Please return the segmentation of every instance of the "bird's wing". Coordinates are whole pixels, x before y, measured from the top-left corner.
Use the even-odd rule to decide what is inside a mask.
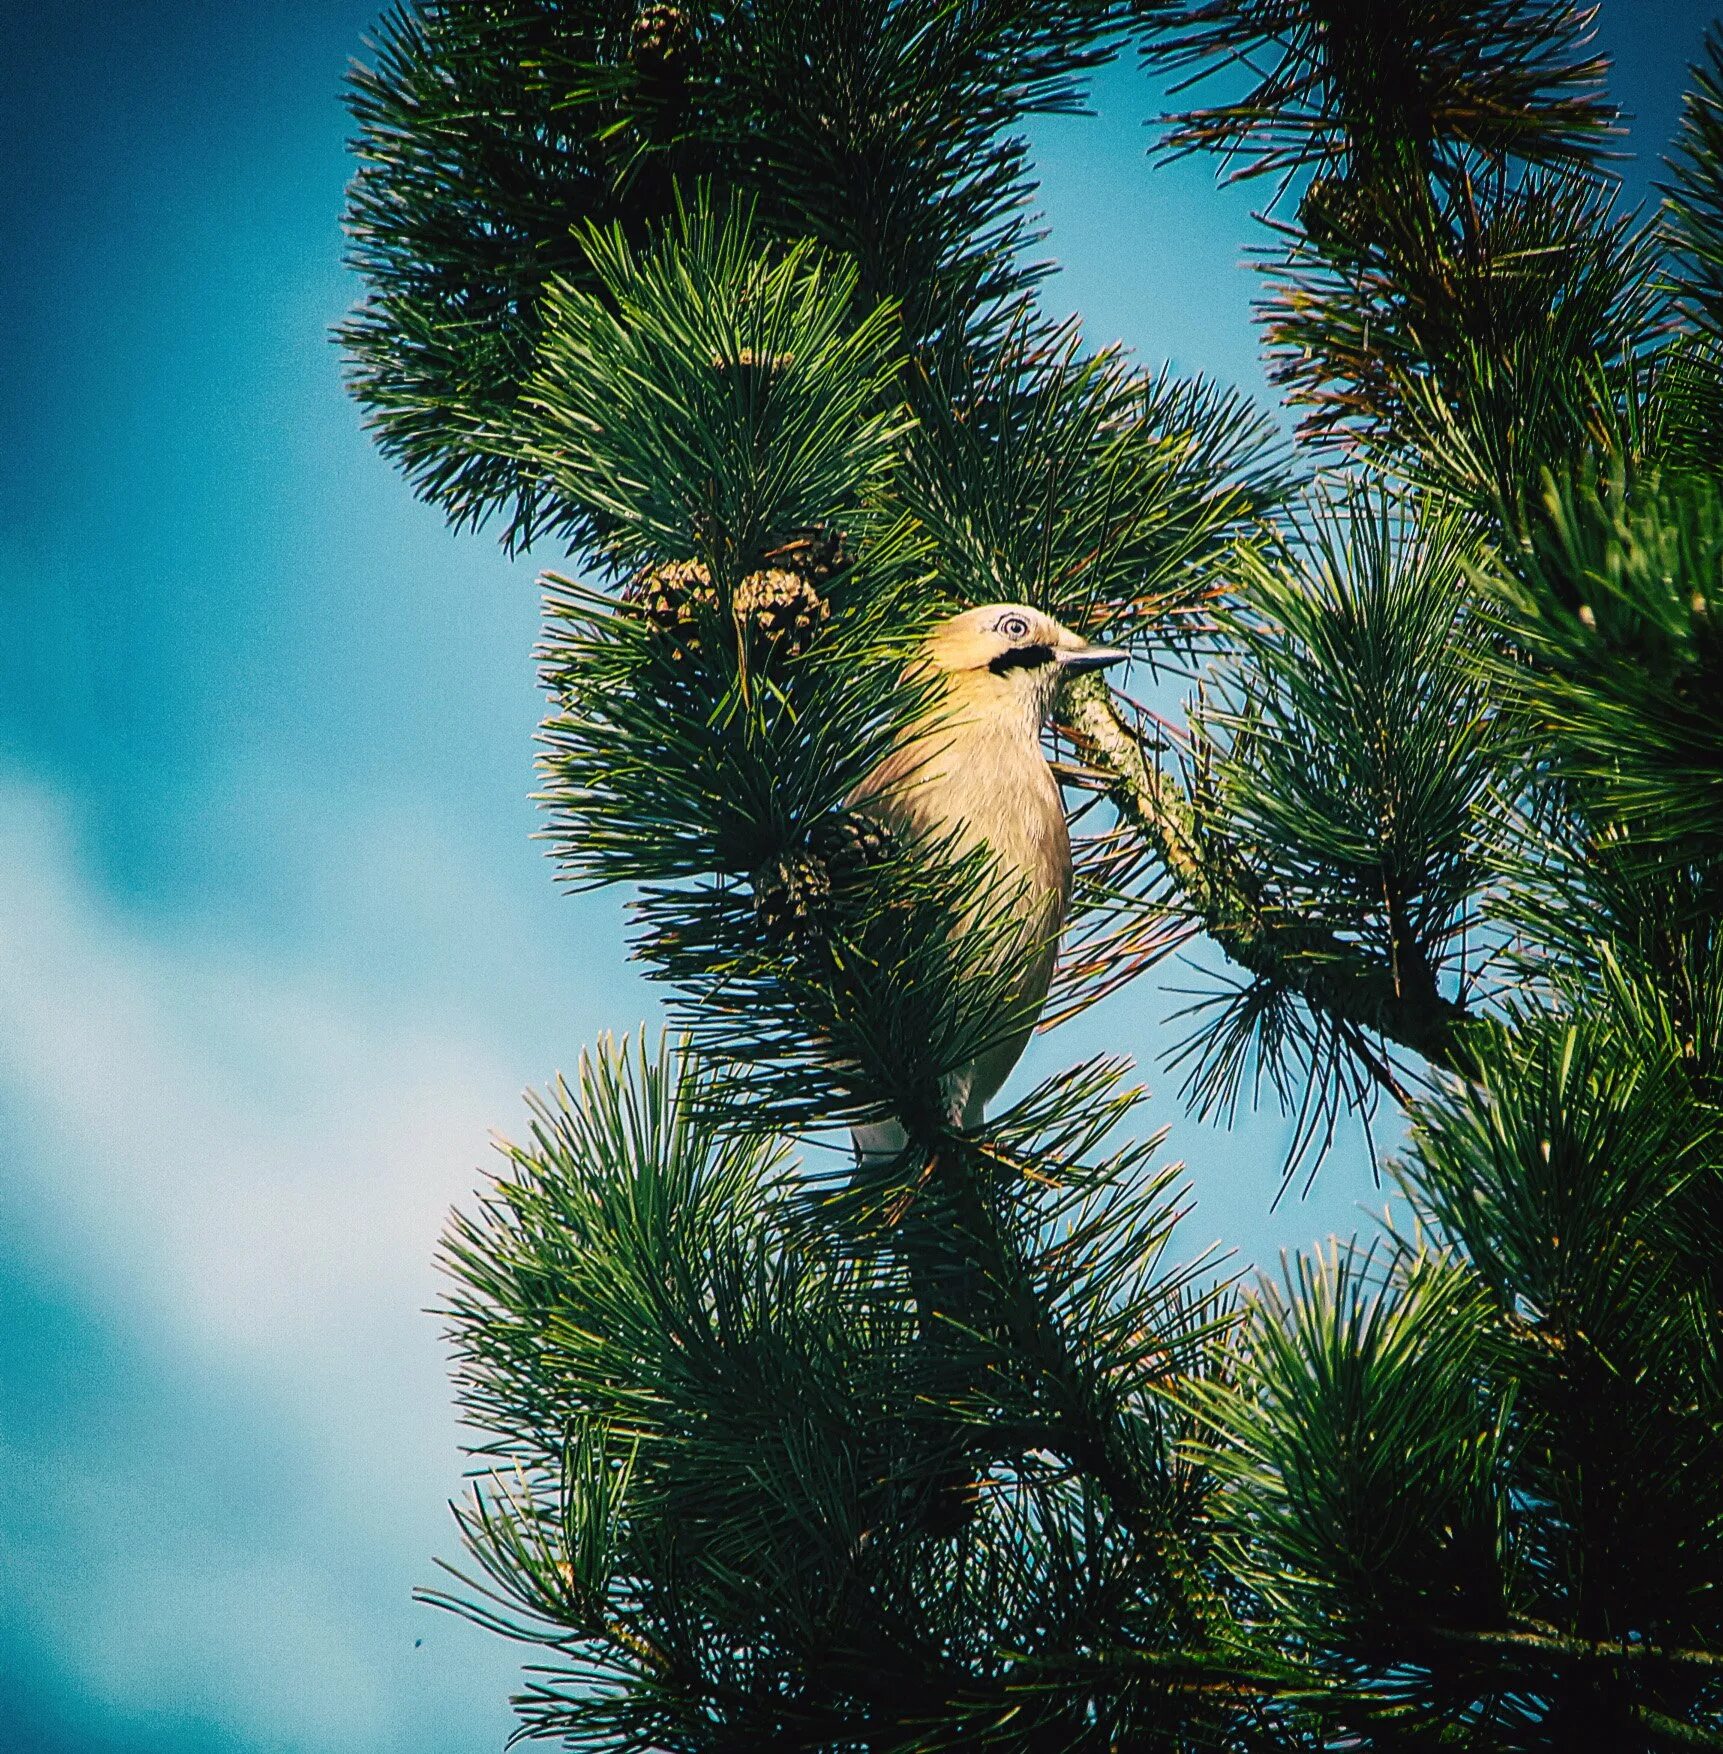
[[[928,795],[929,782],[934,776],[936,750],[927,737],[910,737],[891,750],[858,784],[847,800],[848,807],[864,812],[892,828],[913,833],[933,827],[936,812]]]

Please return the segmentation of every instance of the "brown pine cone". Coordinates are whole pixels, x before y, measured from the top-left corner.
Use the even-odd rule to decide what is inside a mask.
[[[650,0],[637,11],[631,34],[631,61],[642,77],[664,80],[675,79],[684,73],[695,46],[696,36],[694,20],[684,8],[661,0]]]
[[[893,851],[894,841],[891,832],[872,817],[853,810],[841,810],[822,818],[808,835],[810,848],[826,867],[834,885],[839,887],[863,871],[883,863]]]
[[[843,532],[818,526],[796,532],[764,555],[767,566],[789,568],[813,583],[821,584],[849,565],[850,559]]]
[[[1376,231],[1374,199],[1368,186],[1346,175],[1314,179],[1300,203],[1299,220],[1310,239],[1323,248],[1344,252],[1362,249],[1372,241]]]
[[[755,915],[763,934],[772,941],[808,948],[830,930],[844,903],[843,891],[865,871],[889,857],[895,843],[889,830],[864,814],[845,810],[831,813],[813,825],[805,849],[783,855],[764,866],[752,878]]]
[[[750,632],[763,636],[774,652],[797,656],[809,647],[830,615],[830,606],[814,585],[800,574],[785,567],[770,567],[748,574],[737,587],[733,602],[735,616]]]
[[[671,561],[644,568],[623,588],[622,599],[656,631],[674,641],[674,653],[699,648],[700,626],[704,616],[716,607],[717,595],[706,567],[698,561]]]
[[[825,925],[832,892],[831,877],[823,861],[812,853],[796,852],[780,858],[757,873],[753,880],[755,916],[764,935],[775,941],[803,942],[818,935]]]

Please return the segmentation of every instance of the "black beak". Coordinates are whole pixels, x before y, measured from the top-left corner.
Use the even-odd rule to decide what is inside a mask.
[[[1088,645],[1080,648],[1056,651],[1056,660],[1060,667],[1068,671],[1078,673],[1105,668],[1126,661],[1131,654],[1122,649]]]

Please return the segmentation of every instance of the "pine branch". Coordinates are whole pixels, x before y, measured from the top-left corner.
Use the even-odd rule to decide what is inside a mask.
[[[511,548],[551,535],[579,548],[603,532],[586,505],[571,502],[519,444],[524,402],[540,356],[549,290],[593,290],[586,240],[615,223],[643,246],[697,187],[756,211],[770,241],[813,240],[856,264],[859,317],[886,301],[900,307],[909,352],[924,360],[991,348],[1048,271],[1036,259],[1023,120],[1080,108],[1087,75],[1117,52],[1123,0],[960,0],[932,7],[901,0],[747,0],[737,5],[638,5],[632,0],[416,0],[386,16],[372,66],[354,71],[351,95],[360,165],[349,199],[350,258],[368,282],[368,298],[339,330],[352,362],[351,381],[383,448],[455,523],[478,525],[500,512]]]
[[[1350,157],[1354,163],[1432,163],[1439,154],[1466,152],[1589,171],[1610,134],[1614,111],[1601,95],[1605,60],[1592,49],[1594,9],[1554,0],[1236,0],[1150,0],[1145,57],[1187,76],[1180,89],[1218,73],[1249,72],[1256,82],[1235,100],[1175,116],[1170,151],[1215,150],[1242,161],[1238,176],[1274,175]]]
[[[1674,1647],[1647,1641],[1606,1641],[1566,1635],[1550,1628],[1497,1630],[1462,1628],[1432,1628],[1433,1635],[1444,1640],[1514,1653],[1524,1653],[1556,1663],[1575,1662],[1627,1668],[1667,1666],[1671,1668],[1723,1673],[1723,1651]]]
[[[1487,506],[1493,494],[1511,502],[1535,484],[1537,469],[1592,444],[1658,314],[1645,231],[1613,213],[1606,193],[1590,184],[1461,167],[1445,185],[1401,177],[1365,184],[1349,178],[1318,179],[1300,203],[1301,228],[1277,225],[1285,249],[1263,265],[1272,290],[1259,306],[1275,380],[1304,411],[1302,436],[1363,449],[1403,469],[1413,467],[1469,503]],[[1456,429],[1463,436],[1466,467],[1454,469]]]
[[[1141,737],[1126,724],[1106,687],[1095,678],[1081,678],[1066,690],[1060,718],[1109,778],[1108,796],[1123,817],[1152,843],[1192,913],[1232,960],[1252,973],[1285,985],[1314,1009],[1364,1037],[1385,1037],[1440,1067],[1458,1071],[1466,1064],[1461,1035],[1472,1016],[1465,1006],[1442,995],[1431,978],[1416,987],[1395,971],[1321,927],[1268,908],[1250,873],[1206,848],[1191,802],[1180,786],[1147,758]]]
[[[1723,26],[1714,23],[1706,34],[1704,62],[1692,69],[1692,88],[1685,94],[1680,132],[1669,166],[1672,180],[1665,190],[1663,230],[1674,255],[1673,288],[1691,321],[1714,337],[1723,336]]]
[[[1031,603],[1105,644],[1139,643],[1151,653],[1185,643],[1204,620],[1217,559],[1257,533],[1258,521],[1288,494],[1286,459],[1265,418],[1241,397],[1204,382],[1151,376],[1131,366],[1117,348],[1087,354],[1075,322],[1051,329],[1025,311],[991,356],[965,358],[960,369],[911,382],[911,401],[918,418],[895,489],[932,542],[941,589],[967,605],[1006,600]]]
[[[1546,473],[1541,494],[1528,506],[1526,538],[1516,551],[1489,562],[1478,574],[1486,613],[1498,635],[1486,660],[1494,693],[1524,712],[1552,753],[1553,774],[1576,791],[1598,831],[1655,866],[1677,853],[1681,862],[1714,863],[1723,851],[1723,742],[1714,705],[1723,682],[1723,637],[1715,604],[1723,550],[1723,489],[1714,475],[1631,470],[1618,456],[1609,468]]]
[[[533,1132],[476,1216],[456,1218],[446,1251],[462,1401],[498,1470],[458,1518],[476,1574],[438,1602],[554,1654],[521,1710],[531,1730],[595,1749],[963,1745],[998,1724],[1012,1746],[1107,1747],[1074,1731],[1098,1705],[1125,1732],[1171,1700],[1198,1747],[1229,1705],[1167,1679],[1166,1693],[1122,1674],[1104,1691],[1047,1687],[1039,1678],[1101,1649],[1191,1650],[1227,1612],[1201,1556],[1203,1483],[1177,1457],[1154,1385],[1200,1366],[1214,1325],[1186,1294],[1195,1271],[1158,1266],[1179,1212],[1168,1196],[1171,1172],[1138,1173],[1159,1140],[1127,1145],[1099,1164],[1078,1161],[1138,1100],[1106,1062],[1055,1079],[1000,1119],[986,1143],[949,1138],[896,1228],[863,1236],[839,1216],[853,1201],[806,1202],[777,1140],[736,1126],[735,1088],[690,1060],[606,1047],[583,1061],[579,1084],[536,1104]],[[940,1319],[917,1321],[904,1293],[920,1277]]]
[[[1645,1705],[1638,1705],[1633,1708],[1634,1717],[1643,1727],[1661,1737],[1671,1747],[1718,1751],[1723,1751],[1723,1731],[1709,1731],[1696,1725],[1679,1720]]]
[[[988,1448],[1046,1448],[1065,1457],[1077,1471],[1094,1479],[1104,1489],[1121,1524],[1161,1562],[1169,1558],[1164,1502],[1145,1477],[1142,1457],[1130,1440],[1116,1410],[1097,1395],[1097,1376],[1088,1360],[1081,1359],[1036,1282],[1036,1276],[982,1193],[980,1178],[992,1171],[1020,1171],[1021,1164],[988,1156],[975,1160],[960,1147],[946,1147],[936,1155],[933,1168],[952,1207],[957,1234],[973,1253],[986,1303],[964,1312],[968,1319],[996,1324],[1006,1340],[1014,1368],[1027,1367],[1040,1399],[1048,1400],[1043,1416],[997,1423],[985,1434]]]
[[[1297,218],[1270,219],[1278,244],[1261,262],[1271,289],[1259,306],[1275,381],[1304,413],[1299,436],[1358,450],[1400,472],[1410,469],[1481,510],[1534,489],[1539,466],[1593,444],[1661,313],[1646,233],[1612,212],[1613,186],[1603,169],[1616,114],[1601,92],[1605,61],[1592,50],[1594,10],[1555,0],[1170,0],[1151,8],[1145,57],[1187,74],[1186,86],[1221,72],[1255,79],[1238,100],[1173,117],[1168,151],[1214,150],[1236,176],[1275,175]]]

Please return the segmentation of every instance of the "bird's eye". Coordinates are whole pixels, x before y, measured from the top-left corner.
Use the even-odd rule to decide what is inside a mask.
[[[1025,617],[1015,614],[1004,616],[998,623],[998,631],[1006,637],[1014,640],[1026,638],[1030,629]]]

